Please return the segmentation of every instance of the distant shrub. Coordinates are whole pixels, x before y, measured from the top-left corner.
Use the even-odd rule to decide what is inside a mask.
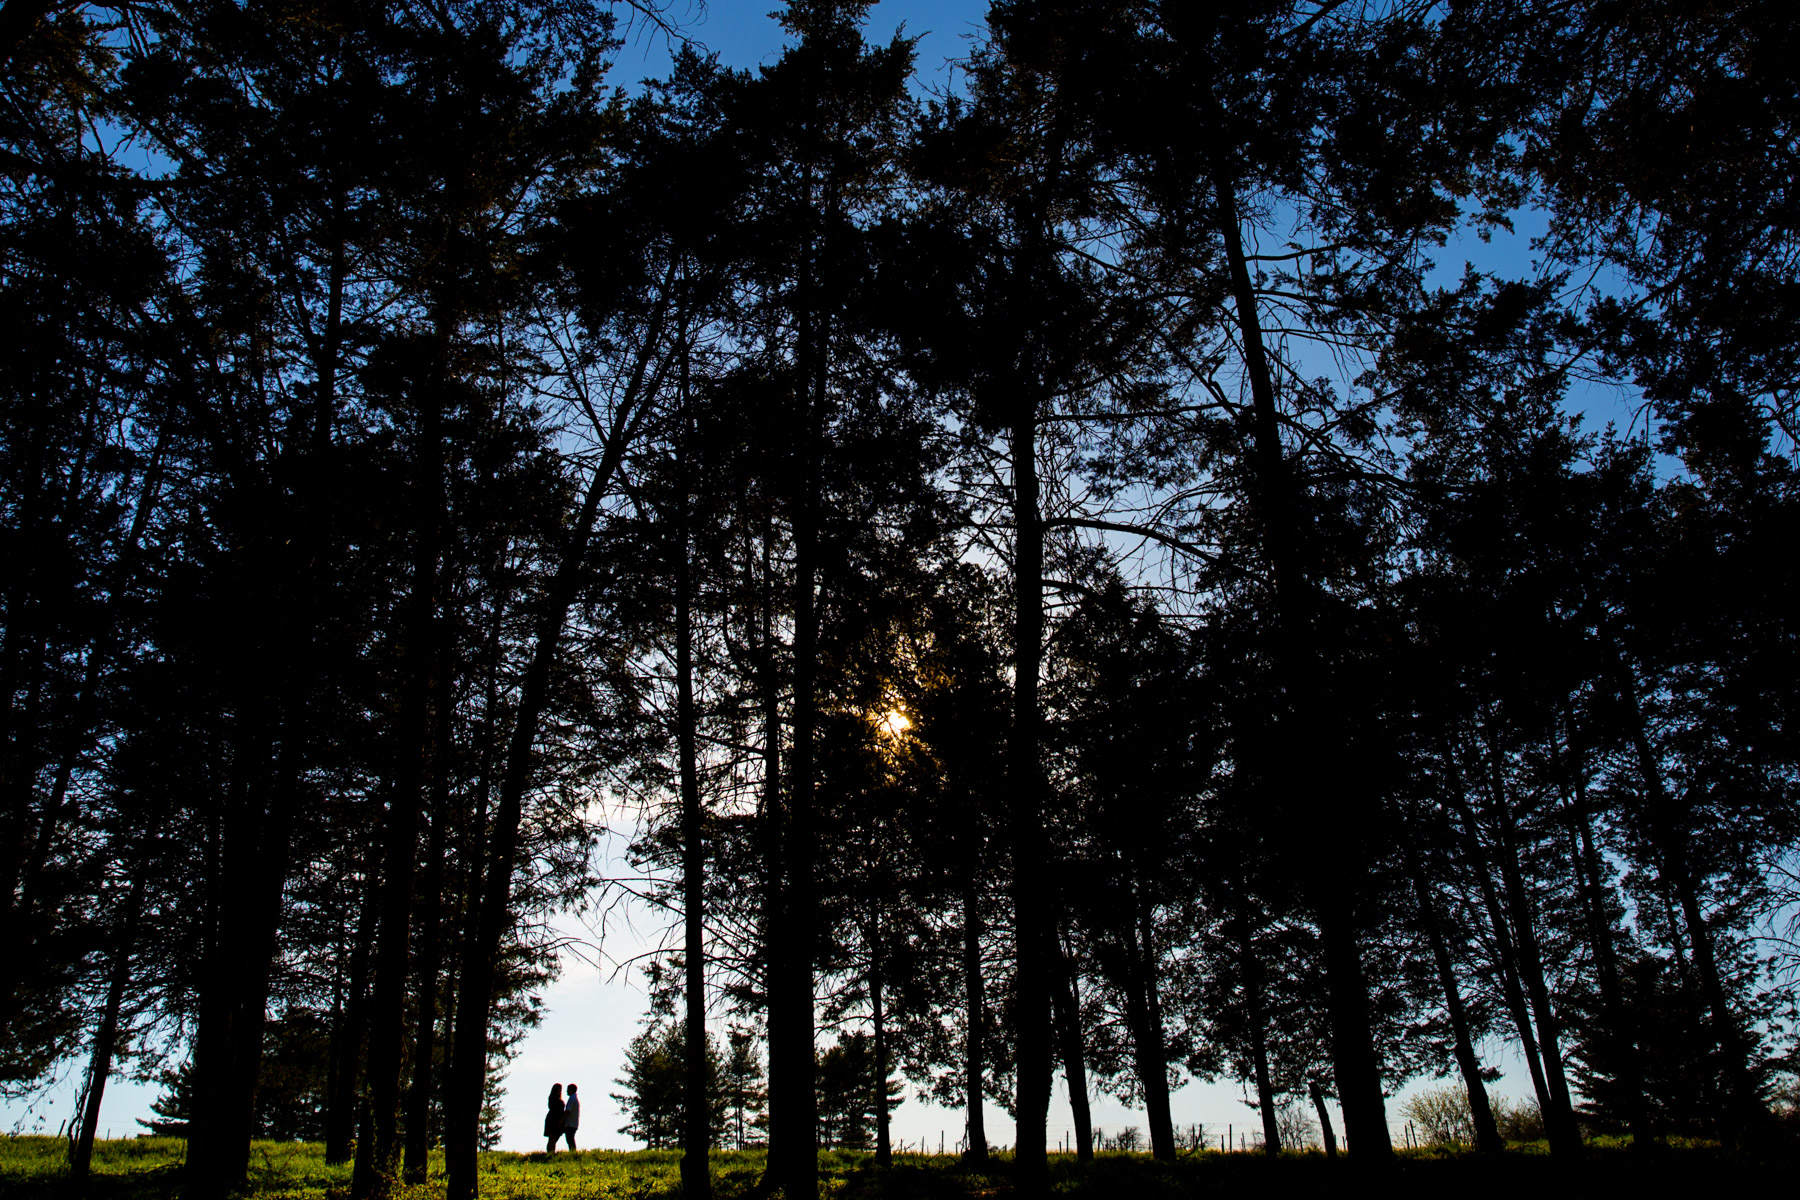
[[[1421,1092],[1408,1099],[1401,1109],[1402,1115],[1413,1122],[1422,1137],[1430,1144],[1473,1143],[1475,1139],[1474,1123],[1467,1092],[1463,1088],[1451,1085]],[[1542,1140],[1546,1135],[1542,1115],[1535,1101],[1518,1101],[1490,1094],[1489,1101],[1500,1136],[1507,1142],[1526,1142]]]
[[[1300,1150],[1315,1147],[1319,1140],[1319,1127],[1309,1111],[1309,1101],[1297,1096],[1291,1096],[1276,1109],[1276,1120],[1282,1148],[1286,1150]]]
[[[1783,1074],[1775,1079],[1775,1087],[1769,1089],[1769,1112],[1775,1113],[1775,1123],[1790,1136],[1800,1140],[1800,1077],[1792,1074]]]
[[[1111,1138],[1111,1148],[1116,1150],[1134,1152],[1141,1148],[1142,1134],[1139,1128],[1133,1126],[1122,1129]]]
[[[1544,1119],[1536,1101],[1516,1101],[1501,1097],[1492,1097],[1491,1103],[1499,1133],[1503,1139],[1509,1142],[1526,1142],[1543,1140],[1546,1136]]]
[[[1451,1085],[1416,1093],[1402,1105],[1401,1114],[1413,1123],[1424,1140],[1434,1144],[1474,1142],[1474,1126],[1467,1091]]]

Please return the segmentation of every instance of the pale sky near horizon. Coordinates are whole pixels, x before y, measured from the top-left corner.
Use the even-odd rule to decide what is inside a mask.
[[[624,1121],[610,1095],[623,1068],[623,1049],[635,1033],[648,1001],[634,976],[595,966],[571,951],[561,978],[542,993],[545,1015],[541,1025],[526,1036],[508,1072],[501,1148],[513,1150],[542,1149],[540,1130],[544,1098],[552,1082],[580,1083],[583,1102],[583,1148],[632,1146],[618,1130]],[[986,0],[881,0],[872,11],[866,37],[884,42],[903,21],[908,35],[920,36],[917,63],[926,82],[944,79],[944,64],[967,53],[967,37],[982,30]],[[702,17],[682,12],[678,0],[672,15],[688,23],[691,34],[730,66],[753,67],[778,55],[783,32],[768,15],[779,0],[712,0]],[[1190,1082],[1172,1096],[1176,1125],[1204,1123],[1215,1141],[1228,1125],[1241,1134],[1258,1125],[1243,1089],[1235,1084]],[[65,1064],[62,1081],[34,1100],[0,1101],[0,1130],[52,1133],[68,1114],[81,1065]],[[912,1143],[953,1145],[962,1134],[961,1110],[939,1108],[915,1098],[909,1085],[907,1099],[894,1113],[893,1137]],[[101,1122],[102,1135],[130,1136],[157,1093],[157,1087],[115,1079],[108,1086]],[[1459,244],[1442,256],[1450,265],[1467,256],[1481,265],[1520,268],[1530,230],[1522,229],[1510,239],[1497,237],[1499,245]],[[625,961],[655,942],[659,928],[640,915],[635,929],[616,921],[597,950],[604,960]],[[623,83],[663,72],[668,56],[650,39],[640,37],[620,53],[614,77]],[[1529,1084],[1521,1080],[1520,1061],[1511,1045],[1491,1042],[1481,1048],[1484,1062],[1506,1065],[1507,1073],[1492,1090],[1518,1100],[1529,1098]],[[1097,1096],[1092,1107],[1095,1124],[1108,1130],[1145,1125],[1142,1112],[1128,1110],[1109,1097]],[[1072,1135],[1067,1097],[1058,1076],[1049,1124],[1052,1143]],[[995,1145],[1012,1143],[1012,1121],[991,1104],[987,1113],[988,1136]],[[1451,1081],[1422,1080],[1389,1101],[1389,1119],[1398,1139],[1405,1122],[1398,1110],[1405,1094]],[[608,853],[611,865],[622,874],[624,837],[613,834]],[[561,926],[573,936],[587,936],[572,917]],[[1341,1136],[1341,1115],[1333,1105],[1332,1118]]]

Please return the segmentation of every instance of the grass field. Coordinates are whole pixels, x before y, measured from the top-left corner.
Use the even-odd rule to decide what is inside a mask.
[[[1052,1189],[1059,1196],[1137,1200],[1193,1200],[1260,1195],[1318,1198],[1365,1191],[1456,1200],[1489,1196],[1543,1200],[1553,1197],[1610,1197],[1641,1189],[1650,1195],[1686,1191],[1701,1196],[1780,1194],[1792,1187],[1792,1164],[1737,1159],[1703,1143],[1664,1148],[1647,1160],[1614,1145],[1595,1145],[1581,1164],[1554,1163],[1537,1147],[1519,1147],[1497,1163],[1452,1150],[1402,1151],[1392,1173],[1378,1179],[1358,1178],[1348,1162],[1329,1162],[1317,1153],[1284,1155],[1277,1159],[1206,1151],[1161,1164],[1142,1154],[1104,1153],[1085,1166],[1064,1155],[1052,1158]],[[670,1200],[681,1195],[675,1151],[590,1151],[558,1155],[495,1153],[482,1156],[482,1195],[493,1200]],[[905,1155],[883,1172],[867,1153],[835,1151],[821,1154],[822,1194],[838,1200],[960,1200],[1013,1194],[1004,1157],[984,1172],[967,1170],[953,1156]],[[183,1142],[177,1138],[104,1140],[95,1146],[94,1176],[84,1194],[94,1200],[180,1200]],[[317,1144],[260,1142],[253,1144],[249,1196],[255,1200],[347,1200],[351,1175],[346,1165],[327,1165]],[[0,1137],[0,1200],[73,1195],[65,1179],[64,1142],[48,1137]],[[715,1192],[723,1200],[745,1193],[762,1173],[761,1152],[721,1152],[713,1157]],[[434,1200],[444,1195],[440,1163],[435,1163],[431,1183],[407,1189],[405,1200]]]

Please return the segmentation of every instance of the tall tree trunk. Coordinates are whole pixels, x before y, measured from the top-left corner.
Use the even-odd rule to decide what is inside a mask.
[[[425,854],[425,881],[419,890],[419,955],[418,992],[412,1027],[412,1080],[407,1088],[405,1183],[422,1185],[430,1175],[430,1152],[432,1145],[432,1079],[436,1073],[437,1037],[437,978],[443,970],[443,863],[446,851],[446,827],[450,821],[450,792],[443,739],[437,739],[437,777],[432,784],[432,816]]]
[[[1048,892],[1044,882],[1044,789],[1040,752],[1042,715],[1040,697],[1043,632],[1042,592],[1044,539],[1037,460],[1037,400],[1035,393],[1016,413],[1010,432],[1013,485],[1012,503],[1015,534],[1014,701],[1008,763],[1012,796],[1010,827],[1013,863],[1012,882],[1016,957],[1014,995],[1016,1117],[1015,1186],[1021,1196],[1036,1196],[1047,1184],[1047,1127],[1051,1070],[1047,961],[1049,949]]]
[[[239,963],[240,982],[231,1049],[230,1094],[236,1104],[227,1126],[225,1170],[218,1176],[234,1189],[246,1181],[259,1085],[269,996],[289,870],[293,823],[300,800],[290,792],[297,784],[298,752],[278,757],[283,793],[268,820],[264,839],[253,861],[260,876],[246,888],[250,920],[240,944],[247,963]]]
[[[1304,568],[1301,549],[1300,495],[1282,449],[1273,375],[1243,245],[1235,182],[1220,166],[1213,179],[1233,301],[1252,394],[1252,459],[1255,501],[1274,584],[1281,669],[1289,690],[1290,739],[1327,737],[1339,724],[1329,717],[1318,647],[1313,633],[1314,587]],[[1392,1150],[1354,913],[1364,874],[1353,808],[1341,801],[1319,807],[1316,818],[1300,824],[1310,838],[1311,905],[1317,917],[1323,949],[1335,1071],[1347,1135],[1356,1141],[1360,1163],[1379,1167],[1391,1160]],[[1332,754],[1317,749],[1293,756],[1291,796],[1318,797],[1327,793],[1322,780],[1312,777]]]
[[[972,1164],[986,1164],[989,1155],[984,1116],[986,1064],[985,1051],[986,1001],[982,967],[980,894],[976,870],[970,869],[964,877],[962,958],[966,1011],[964,1089],[968,1144],[964,1157]]]
[[[1054,1018],[1057,1028],[1076,1142],[1077,1162],[1092,1162],[1094,1150],[1093,1128],[1085,1059],[1084,1042],[1080,1021],[1078,983],[1073,956],[1059,940],[1058,952],[1054,961],[1057,971],[1051,990]]]
[[[199,1200],[217,1200],[246,1181],[271,977],[288,877],[293,829],[303,799],[322,577],[331,552],[325,536],[330,505],[345,263],[341,238],[332,256],[325,338],[317,361],[310,430],[285,447],[272,469],[257,470],[239,429],[217,423],[209,430],[213,455],[222,463],[234,503],[225,510],[245,548],[237,561],[238,620],[245,623],[233,686],[240,717],[231,757],[240,787],[219,819],[208,909],[210,939],[203,953],[194,1057],[195,1101],[187,1156],[188,1189]],[[282,496],[280,480],[295,478],[291,494]]]
[[[814,981],[816,816],[814,738],[817,720],[819,495],[830,337],[821,277],[828,256],[809,233],[799,287],[796,317],[803,331],[799,351],[794,413],[796,424],[789,493],[794,559],[792,685],[792,738],[786,765],[787,799],[781,838],[782,889],[779,921],[772,932],[769,988],[769,1033],[770,1145],[763,1187],[780,1187],[788,1196],[810,1200],[818,1193],[818,1116],[816,1095]],[[812,166],[803,171],[804,202],[808,214],[814,212],[815,186]]]
[[[1412,876],[1421,924],[1427,936],[1453,1032],[1455,1056],[1469,1102],[1478,1153],[1498,1156],[1504,1149],[1482,1077],[1480,1063],[1473,1046],[1471,1027],[1462,1001],[1453,963],[1422,861],[1410,840],[1402,840],[1408,868]]]
[[[472,1200],[477,1194],[477,1155],[481,1109],[484,1102],[490,1016],[501,946],[512,923],[511,895],[524,798],[532,771],[537,727],[547,695],[551,665],[556,656],[567,612],[575,597],[581,565],[610,471],[596,470],[570,541],[565,549],[536,630],[533,653],[522,686],[473,914],[474,935],[462,952],[451,1060],[446,1086],[445,1139],[448,1200]]]
[[[202,1200],[218,1200],[245,1183],[253,1134],[267,1006],[287,875],[299,769],[298,712],[291,715],[278,752],[269,753],[270,734],[249,734],[237,746],[248,753],[254,778],[237,782],[218,827],[215,892],[210,901],[209,937],[202,959],[199,1018],[194,1043],[195,1098],[188,1147],[188,1187]],[[258,772],[253,764],[259,759],[271,764]]]
[[[1534,1019],[1545,1092],[1540,1102],[1552,1153],[1564,1155],[1580,1154],[1582,1146],[1574,1116],[1560,1051],[1558,1026],[1546,987],[1533,913],[1523,884],[1510,792],[1504,776],[1504,752],[1497,740],[1488,738],[1488,788],[1496,818],[1495,850],[1498,856],[1511,942],[1509,951]]]
[[[432,1116],[438,1051],[437,1037],[444,958],[444,917],[446,864],[452,820],[452,754],[454,741],[455,661],[454,634],[447,616],[438,623],[435,644],[433,719],[430,754],[429,827],[425,873],[420,896],[417,985],[412,1073],[405,1110],[404,1180],[409,1186],[428,1182]]]
[[[1158,961],[1149,914],[1140,897],[1130,956],[1138,1014],[1136,1025],[1136,1067],[1145,1096],[1146,1115],[1153,1157],[1172,1162],[1176,1153],[1167,1070],[1168,1059],[1159,988]]]
[[[421,887],[418,941],[418,961],[412,1073],[405,1112],[404,1181],[411,1186],[428,1181],[432,1096],[434,1083],[440,976],[442,969],[442,915],[445,861],[451,812],[449,751],[452,737],[450,663],[441,659],[436,679],[430,796],[430,823],[426,855],[426,873]]]
[[[325,1131],[325,1162],[335,1164],[350,1160],[355,1136],[362,1064],[367,1027],[368,968],[373,949],[378,908],[379,873],[372,862],[365,867],[365,886],[360,899],[349,957],[347,985],[343,1002],[330,1034]]]
[[[415,450],[415,492],[412,578],[401,657],[402,688],[393,755],[394,767],[389,807],[383,826],[381,910],[375,956],[367,1071],[373,1144],[368,1155],[358,1153],[352,1188],[354,1200],[391,1196],[400,1186],[402,1077],[405,1050],[407,985],[411,975],[411,921],[415,896],[419,822],[429,778],[432,721],[429,706],[436,691],[434,672],[439,666],[439,563],[445,504],[445,473],[441,431],[448,338],[440,333],[432,380],[421,389],[418,438]]]
[[[543,601],[533,638],[533,651],[523,679],[474,904],[474,935],[463,948],[445,1103],[445,1146],[448,1200],[473,1200],[478,1191],[477,1165],[481,1111],[485,1094],[489,1027],[499,956],[513,921],[511,898],[525,794],[533,773],[537,733],[569,609],[576,598],[589,545],[602,501],[642,421],[645,398],[658,390],[662,371],[652,378],[649,369],[660,345],[670,277],[665,277],[662,299],[654,312],[621,401],[604,436],[604,447]]]
[[[786,1063],[777,1068],[774,1025],[776,981],[786,974],[784,841],[786,816],[780,677],[777,655],[775,576],[773,571],[774,517],[767,513],[761,539],[761,576],[758,681],[763,729],[762,762],[763,773],[758,824],[759,847],[762,864],[761,946],[764,984],[769,1016],[769,1146],[764,1173],[750,1195],[764,1198],[779,1186],[775,1156],[776,1140],[773,1101],[776,1074],[786,1075]]]
[[[681,1175],[683,1195],[706,1200],[711,1196],[710,1152],[711,1126],[708,1087],[710,1081],[706,1020],[704,920],[706,898],[702,800],[698,775],[698,735],[693,674],[693,607],[687,474],[689,448],[681,445],[679,472],[683,482],[679,513],[675,597],[677,704],[676,725],[680,781],[684,924],[685,1047]],[[683,353],[681,435],[686,442],[690,427],[688,408],[688,355]]]
[[[119,1020],[124,996],[130,980],[130,962],[136,935],[143,890],[141,875],[134,875],[115,935],[111,967],[100,1023],[95,1033],[84,1095],[78,1135],[73,1144],[70,1160],[70,1179],[79,1190],[88,1177],[103,1099],[116,1048]]]

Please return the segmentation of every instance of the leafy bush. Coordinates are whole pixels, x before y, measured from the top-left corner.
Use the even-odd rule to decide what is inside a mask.
[[[1474,1126],[1467,1091],[1454,1086],[1445,1086],[1418,1093],[1408,1099],[1401,1109],[1402,1115],[1413,1123],[1425,1141],[1435,1144],[1474,1142]]]
[[[1491,1103],[1500,1136],[1508,1142],[1542,1141],[1547,1135],[1542,1114],[1535,1100],[1515,1101],[1502,1097],[1493,1097]]]
[[[1472,1143],[1476,1137],[1467,1091],[1460,1087],[1448,1085],[1419,1093],[1408,1099],[1401,1109],[1402,1115],[1414,1124],[1423,1138],[1431,1144]],[[1546,1135],[1542,1115],[1535,1101],[1519,1101],[1490,1094],[1490,1104],[1500,1136],[1507,1142],[1526,1142],[1542,1140]]]

